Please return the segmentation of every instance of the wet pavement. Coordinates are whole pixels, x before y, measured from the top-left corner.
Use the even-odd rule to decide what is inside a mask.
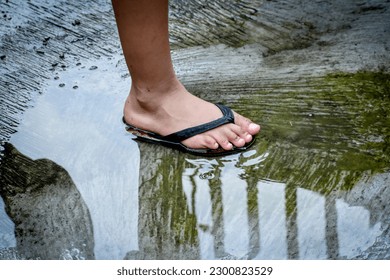
[[[2,1],[0,25],[0,121],[2,148],[0,172],[0,259],[390,259],[390,83],[389,64],[390,1],[287,1],[170,1],[170,19],[172,54],[176,71],[183,82],[191,92],[213,102],[221,102],[244,114],[262,125],[262,131],[253,147],[245,153],[219,158],[200,158],[161,147],[134,142],[121,123],[122,107],[131,83],[120,48],[110,1]]]

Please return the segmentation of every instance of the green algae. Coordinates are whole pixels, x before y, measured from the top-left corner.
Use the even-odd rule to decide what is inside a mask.
[[[225,257],[223,208],[231,206],[223,204],[221,174],[233,171],[246,186],[248,221],[253,230],[250,241],[251,251],[248,256],[255,256],[258,252],[259,213],[258,186],[265,181],[277,181],[285,184],[285,208],[288,245],[288,258],[296,258],[297,226],[298,188],[306,189],[325,196],[325,200],[334,202],[336,196],[354,188],[359,181],[367,179],[377,173],[390,171],[389,148],[389,74],[378,72],[359,72],[357,73],[338,73],[319,78],[312,78],[283,84],[267,85],[258,84],[252,94],[243,94],[240,98],[227,102],[234,109],[245,109],[245,114],[262,125],[262,130],[251,152],[236,156],[234,166],[228,163],[233,159],[219,158],[205,160],[203,164],[209,167],[202,171],[200,166],[196,167],[187,160],[203,160],[196,157],[162,148],[164,152],[160,153],[148,145],[141,145],[141,173],[140,198],[140,214],[143,218],[139,228],[142,258],[167,258],[199,258],[199,231],[207,232],[213,236],[215,257],[221,258]],[[198,218],[195,212],[195,194],[198,190],[196,178],[207,181],[211,201],[212,226],[197,223]],[[192,188],[190,198],[184,194],[184,177]],[[185,175],[189,168],[196,169],[191,175]],[[255,160],[262,156],[262,161]],[[330,258],[336,257],[330,253]]]
[[[195,215],[189,211],[183,189],[183,183],[181,178],[184,171],[184,163],[183,159],[167,149],[160,159],[156,159],[155,169],[150,173],[141,173],[141,182],[139,192],[140,216],[144,218],[139,225],[139,234],[140,242],[143,246],[140,249],[140,258],[147,259],[164,259],[171,258],[175,259],[188,258],[198,258],[198,254],[196,251],[198,244]],[[147,170],[151,171],[152,164],[147,160],[142,160],[148,167],[141,167],[141,170]],[[140,146],[143,158],[148,152],[148,147]],[[184,257],[183,251],[189,253]],[[151,178],[144,178],[149,174]]]
[[[324,78],[309,79],[303,82],[295,82],[283,87],[291,90],[280,91],[280,84],[274,87],[267,86],[268,91],[261,90],[252,95],[257,101],[242,98],[237,102],[251,103],[255,102],[260,105],[256,112],[250,114],[263,125],[259,141],[263,144],[257,147],[258,153],[264,153],[265,142],[268,146],[267,151],[270,155],[263,167],[255,174],[250,170],[251,176],[285,182],[289,185],[302,187],[314,190],[326,195],[335,190],[349,190],[365,175],[388,171],[390,167],[389,141],[390,135],[390,121],[389,114],[390,108],[389,87],[390,75],[382,72],[332,73]],[[267,104],[258,100],[269,99]]]

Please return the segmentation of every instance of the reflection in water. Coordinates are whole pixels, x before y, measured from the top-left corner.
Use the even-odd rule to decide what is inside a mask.
[[[316,92],[317,82],[312,86],[310,94],[304,95],[297,84],[293,88],[298,92],[255,93],[248,97],[233,102],[233,109],[241,107],[254,119],[263,118],[263,131],[254,147],[245,153],[216,159],[197,158],[154,145],[140,144],[140,151],[120,124],[123,96],[116,93],[96,75],[90,76],[88,67],[81,67],[61,74],[58,82],[75,83],[81,86],[76,90],[53,83],[48,86],[47,91],[24,116],[24,120],[10,141],[31,162],[49,162],[66,170],[90,214],[91,221],[78,222],[68,214],[67,222],[83,224],[87,229],[83,231],[88,236],[89,228],[93,229],[93,237],[85,237],[95,245],[93,252],[85,257],[103,259],[312,259],[389,258],[390,239],[389,218],[389,181],[386,134],[382,137],[383,121],[371,107],[355,118],[350,117],[363,106],[356,99],[374,103],[379,101],[368,96],[354,96],[355,92],[367,92],[364,81],[359,81],[364,87],[348,88],[350,76],[333,79]],[[23,251],[19,245],[20,235],[13,239],[13,225],[3,211],[1,215],[0,246],[0,258],[17,258],[18,254],[33,258],[56,258],[47,254],[51,237],[42,239],[41,249]],[[34,230],[45,228],[40,219],[25,217],[16,207],[11,214],[10,195],[2,193],[6,208],[17,229],[20,224],[28,224]],[[56,200],[48,195],[38,199],[51,209],[55,206]],[[125,80],[112,78],[118,92],[126,92]],[[61,211],[44,212],[53,221],[61,219]],[[342,86],[332,86],[332,97],[328,96],[327,86],[338,83]],[[101,69],[115,66],[108,64],[97,66]],[[63,195],[66,199],[72,192]],[[368,77],[368,81],[379,77]],[[334,113],[334,107],[341,107]],[[67,236],[61,236],[67,243]],[[370,130],[363,129],[369,124]]]
[[[343,198],[342,192],[325,195],[306,189],[263,179],[248,175],[250,169],[258,170],[262,163],[266,163],[268,152],[259,153],[253,150],[241,155],[235,155],[219,159],[199,159],[178,153],[173,156],[169,150],[141,144],[141,162],[146,162],[141,170],[140,203],[140,238],[138,258],[174,258],[231,259],[328,259],[353,258],[373,244],[384,228],[379,221],[372,225],[367,218],[368,211],[362,206],[351,207]],[[149,162],[158,155],[151,169]]]
[[[335,201],[335,197],[327,197],[326,200],[326,207],[325,220],[327,221],[326,226],[326,236],[327,254],[330,259],[337,259],[339,256],[339,242],[337,222],[338,221],[337,212]]]
[[[369,215],[369,211],[360,207],[352,207],[339,198],[336,202],[336,206],[338,218],[337,222],[339,246],[339,252],[340,256],[358,255],[362,251],[374,243],[376,237],[380,235],[387,225],[382,225],[379,223],[371,224]],[[355,230],[359,227],[359,231]]]
[[[89,210],[92,221],[94,246],[94,254],[97,259],[123,259],[128,251],[137,249],[138,241],[137,227],[138,213],[138,184],[139,156],[136,144],[131,141],[121,125],[121,110],[125,96],[117,94],[117,91],[125,94],[127,87],[127,82],[114,74],[111,78],[109,73],[104,73],[105,79],[109,79],[116,84],[115,91],[112,90],[111,85],[90,70],[90,65],[80,61],[80,66],[72,71],[58,73],[59,79],[51,81],[46,89],[46,93],[37,98],[35,106],[25,112],[22,123],[18,128],[18,132],[11,137],[10,142],[22,153],[33,160],[45,158],[66,169]],[[99,61],[94,64],[103,70],[108,67],[112,67],[115,62]],[[0,248],[7,248],[12,244],[8,243],[0,243]],[[13,234],[12,227],[7,228],[6,236]],[[71,87],[75,84],[79,84],[78,90]],[[64,83],[65,87],[59,87],[59,83]],[[41,221],[34,221],[39,225]],[[51,215],[55,216],[55,210]]]
[[[369,248],[386,229],[381,222],[386,216],[370,222],[369,211],[362,206],[350,206],[342,194],[324,195],[309,189],[289,187],[285,184],[248,175],[251,170],[258,170],[268,161],[270,153],[252,150],[240,155],[235,155],[219,159],[205,159],[193,158],[171,150],[140,143],[141,153],[141,183],[139,189],[139,210],[138,223],[131,223],[132,227],[138,229],[137,236],[131,236],[139,241],[126,255],[127,259],[277,259],[295,258],[300,259],[352,258]],[[74,255],[80,251],[72,251],[66,248],[80,238],[80,232],[84,234],[89,231],[78,228],[72,232],[70,227],[48,231],[47,223],[42,223],[42,219],[33,215],[28,218],[24,216],[20,208],[14,208],[10,215],[13,221],[18,225],[29,224],[30,231],[23,235],[17,234],[17,251],[19,257],[36,258],[55,258],[80,257],[93,258],[93,255]],[[68,208],[63,211],[52,210],[41,212],[49,221],[65,221],[66,225],[89,226],[92,233],[92,222],[78,220],[79,215],[62,217]],[[44,203],[50,210],[57,206],[54,192],[44,198],[38,195],[35,205]],[[11,204],[8,196],[5,191],[1,191],[8,210],[16,204],[29,206],[25,199],[15,198]],[[56,243],[62,254],[50,248],[50,241],[54,238],[61,241]],[[38,237],[42,243],[38,246],[24,243],[19,240],[34,240]],[[63,202],[72,197],[72,193],[66,190],[61,194]],[[96,235],[81,238],[88,243],[98,240]],[[21,155],[26,161],[47,163],[47,160],[33,161]],[[42,175],[41,171],[30,171],[31,174]],[[130,216],[128,212],[122,218],[129,220]],[[70,207],[72,215],[79,212]],[[18,164],[14,165],[3,164],[17,169]],[[51,167],[47,170],[52,172],[58,169]],[[41,189],[45,184],[41,182],[37,186]],[[34,234],[41,229],[44,234]],[[348,193],[348,197],[353,196],[353,191]],[[388,197],[388,193],[378,192]],[[113,246],[106,250],[116,250]],[[18,175],[23,175],[21,171],[17,171]],[[81,218],[90,216],[82,214]],[[54,177],[62,178],[61,174]]]
[[[5,211],[5,205],[2,199],[0,197],[0,240],[1,248],[15,247],[16,246],[16,242],[13,232],[14,234],[14,225],[12,221],[8,216]],[[1,260],[1,255],[0,258]]]
[[[280,205],[283,197],[277,194],[274,189],[268,193],[270,182],[252,183],[254,176],[242,181],[243,169],[237,168],[238,162],[253,152],[249,151],[241,156],[235,155],[222,160],[207,160],[185,159],[189,164],[182,178],[188,203],[189,209],[196,209],[197,227],[198,232],[202,232],[199,236],[201,247],[201,257],[207,259],[217,258],[222,259],[255,258],[261,254],[266,258],[285,258],[285,247],[280,248],[280,243],[278,239],[280,232],[285,235],[285,227],[279,227],[280,213],[275,213],[275,206]],[[250,161],[258,163],[256,160],[250,159],[244,163],[246,167]],[[276,190],[280,185],[274,183]],[[282,230],[275,230],[274,226]]]
[[[281,140],[271,141],[270,133],[266,131],[252,149],[242,154],[214,159],[201,159],[153,145],[140,144],[140,158],[137,150],[131,150],[135,145],[121,127],[113,129],[114,117],[111,111],[120,111],[121,103],[113,94],[102,95],[99,100],[92,98],[97,85],[102,93],[106,91],[104,85],[95,84],[94,91],[84,90],[82,96],[54,86],[48,88],[48,93],[40,98],[34,108],[27,111],[18,133],[11,138],[11,142],[30,158],[49,158],[54,166],[61,165],[67,170],[90,213],[91,221],[86,219],[82,222],[68,215],[65,221],[86,226],[84,239],[95,244],[94,252],[83,257],[103,259],[311,259],[389,258],[389,206],[388,173],[373,176],[370,169],[345,164],[346,151],[335,148],[328,154],[325,140],[311,144],[295,135],[292,141]],[[16,235],[16,244],[12,237],[13,226],[3,212],[1,219],[0,258],[26,257],[35,258],[55,258],[49,243],[55,234],[46,231],[39,249],[30,250],[32,245],[21,246],[19,240],[31,240],[38,235]],[[17,231],[20,224],[28,224],[33,232],[44,228],[41,219],[23,216],[20,208],[13,208],[7,193],[2,195]],[[57,238],[64,241],[57,247],[64,249],[61,256],[65,259],[64,250],[72,253],[67,241],[78,235],[75,231]],[[55,196],[50,199],[37,197],[37,203],[43,203],[51,210],[56,204]],[[51,221],[62,220],[61,215],[68,212],[43,212]],[[360,158],[360,149],[348,147],[348,156]],[[136,179],[140,159],[140,184]],[[50,161],[29,159],[29,163]],[[100,115],[96,116],[96,107],[101,108]],[[63,197],[71,196],[72,192],[67,192]],[[87,234],[93,229],[93,238]],[[11,250],[16,245],[16,252]]]
[[[20,153],[10,144],[6,144],[1,167],[1,177],[2,185],[0,189],[0,193],[5,202],[7,212],[15,224],[16,247],[19,258],[34,259],[94,259],[94,245],[92,223],[88,209],[68,173],[61,167],[50,160],[42,159],[34,161]]]
[[[287,250],[288,246],[287,241],[286,215],[285,192],[285,186],[284,184],[268,181],[260,181],[256,186],[259,190],[258,199],[260,207],[259,208],[259,213],[260,222],[259,220],[261,238],[260,243],[260,252],[256,257],[260,259],[283,259],[287,258]]]
[[[196,216],[190,212],[186,204],[185,194],[183,192],[183,184],[180,179],[184,169],[184,163],[179,152],[174,152],[168,149],[156,147],[157,151],[153,149],[145,150],[149,145],[140,143],[141,155],[139,198],[139,217],[138,226],[139,252],[129,254],[126,258],[153,259],[197,259],[199,255],[198,250],[198,244],[197,231],[195,230],[196,222]],[[173,159],[165,162],[163,158]]]
[[[326,235],[333,231],[337,231],[337,227],[326,228],[331,221],[335,220],[335,216],[329,215],[331,216],[326,217],[326,213],[328,213],[325,203],[327,198],[315,192],[301,188],[297,189],[297,207],[298,211],[297,216],[297,223],[299,226],[297,231],[298,235],[298,248],[300,248],[300,257],[308,259],[319,259],[332,258],[332,255],[326,250],[331,246],[327,246],[327,242]],[[305,211],[306,208],[309,211]]]
[[[23,99],[33,90],[45,92],[36,101],[34,108],[27,109],[17,133],[10,140],[30,165],[45,166],[67,182],[68,188],[35,196],[37,189],[50,190],[50,184],[41,184],[30,193],[24,191],[27,183],[18,177],[25,166],[13,165],[18,183],[1,192],[5,202],[0,201],[0,258],[64,258],[66,250],[73,252],[69,242],[79,238],[78,231],[63,226],[68,223],[82,227],[88,249],[85,254],[69,256],[103,259],[229,259],[233,258],[254,259],[340,259],[345,258],[390,259],[390,174],[389,73],[377,72],[340,73],[322,77],[329,72],[387,68],[385,20],[389,11],[386,5],[362,7],[354,1],[306,1],[306,10],[297,5],[286,5],[287,1],[267,1],[258,12],[244,1],[213,1],[213,5],[204,5],[203,1],[173,1],[172,27],[175,67],[179,75],[191,91],[207,99],[227,104],[262,124],[262,133],[254,149],[246,153],[219,159],[199,159],[158,147],[141,144],[141,160],[136,144],[130,141],[120,122],[123,101],[128,90],[127,73],[122,58],[115,53],[118,48],[111,35],[113,24],[103,23],[108,16],[106,8],[85,7],[86,19],[74,29],[64,28],[62,17],[52,18],[75,5],[45,8],[49,3],[25,7],[28,14],[39,6],[42,13],[27,26],[14,30],[19,40],[5,40],[6,54],[2,58],[7,73],[3,84],[10,99],[0,104],[1,108],[13,115],[23,107],[33,105]],[[72,211],[55,211],[59,196],[67,202],[74,195],[78,197],[76,205],[85,214],[75,218]],[[331,6],[339,7],[340,12],[355,11],[340,21],[321,15],[322,11]],[[19,63],[11,61],[21,53],[29,54]],[[35,247],[19,240],[34,241],[43,235]],[[54,78],[42,89],[40,82],[48,77]],[[117,78],[118,67],[123,67],[123,79]],[[61,242],[52,248],[50,243],[57,236]],[[201,36],[189,37],[195,27]],[[22,212],[33,205],[32,214]],[[31,194],[33,204],[24,203]],[[43,223],[38,209],[50,226]],[[310,24],[301,23],[304,15]],[[21,225],[27,228],[27,232],[20,232]],[[282,12],[275,21],[275,11]],[[364,51],[374,46],[375,52]],[[14,196],[8,190],[18,190]],[[17,12],[10,23],[15,23]]]

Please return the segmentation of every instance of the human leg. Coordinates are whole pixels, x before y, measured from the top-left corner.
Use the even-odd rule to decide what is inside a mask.
[[[163,135],[167,135],[171,133],[217,119],[222,115],[221,111],[213,104],[203,100],[189,93],[176,77],[173,67],[170,52],[168,26],[168,0],[112,0],[123,51],[132,80],[130,92],[125,104],[124,115],[126,122],[134,126]],[[207,148],[214,149],[221,147],[226,150],[230,150],[233,146],[242,147],[252,140],[252,136],[259,132],[260,127],[238,114],[234,113],[235,119],[234,123],[224,125],[190,138],[181,143],[192,148]]]

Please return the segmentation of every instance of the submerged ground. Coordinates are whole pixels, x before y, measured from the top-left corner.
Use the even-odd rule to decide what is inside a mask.
[[[4,1],[0,2],[0,139],[3,143],[0,170],[0,259],[346,259],[390,259],[390,71],[390,1],[308,1],[304,0],[248,1],[170,1],[170,22],[172,51],[176,72],[190,91],[211,101],[224,103],[262,124],[262,132],[251,150],[242,154],[219,158],[199,158],[163,148],[134,142],[121,125],[122,106],[131,82],[120,47],[110,1]]]

